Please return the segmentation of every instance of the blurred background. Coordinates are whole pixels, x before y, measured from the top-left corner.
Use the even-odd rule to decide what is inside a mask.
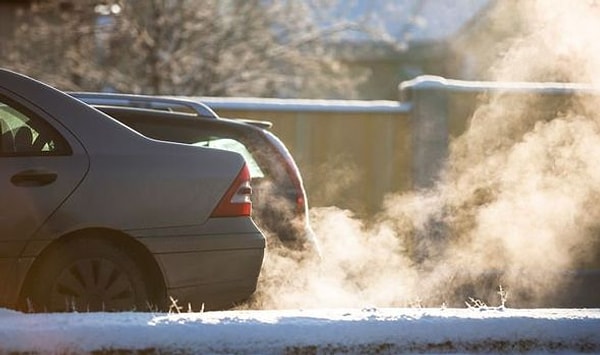
[[[246,98],[261,105],[219,105],[213,100],[215,111],[224,116],[270,120],[275,123],[273,130],[285,143],[300,165],[312,206],[336,205],[369,216],[379,209],[386,194],[415,187],[415,146],[410,107],[399,103],[399,84],[421,75],[436,75],[457,79],[490,79],[489,68],[508,47],[528,30],[515,0],[349,0],[132,0],[110,1],[88,0],[0,0],[0,66],[29,75],[63,90],[115,92],[196,97],[208,102],[215,98]],[[460,135],[466,117],[453,130]],[[286,99],[282,101],[257,100],[253,98]]]

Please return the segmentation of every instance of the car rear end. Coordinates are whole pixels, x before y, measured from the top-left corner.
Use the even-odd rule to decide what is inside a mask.
[[[166,292],[178,305],[187,308],[189,304],[195,310],[205,309],[210,310],[227,308],[246,299],[255,291],[264,256],[265,238],[251,218],[252,212],[250,177],[246,163],[204,223],[175,228],[168,228],[157,230],[131,231],[155,256],[163,272],[166,283]]]
[[[278,243],[292,249],[308,251],[313,254],[319,254],[315,235],[310,225],[308,215],[307,197],[299,170],[293,158],[283,143],[269,129],[272,123],[263,121],[232,119],[205,119],[197,116],[174,112],[169,112],[128,107],[119,107],[98,105],[96,107],[144,135],[161,140],[234,151],[245,157],[251,169],[254,207],[254,220],[265,233],[274,238],[269,238],[269,243],[273,244]]]

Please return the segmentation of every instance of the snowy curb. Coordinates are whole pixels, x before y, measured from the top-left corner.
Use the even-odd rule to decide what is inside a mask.
[[[110,352],[243,354],[248,353],[274,354],[287,353],[459,352],[554,352],[558,351],[579,352],[600,352],[600,309],[546,309],[524,310],[502,309],[340,309],[273,311],[239,311],[173,314],[123,313],[26,314],[0,309],[0,353],[73,353]]]

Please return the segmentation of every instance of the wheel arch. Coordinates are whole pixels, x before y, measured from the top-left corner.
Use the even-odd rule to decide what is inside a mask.
[[[161,299],[166,300],[166,287],[164,275],[157,261],[147,247],[133,237],[121,231],[105,228],[89,228],[76,231],[70,232],[54,240],[41,251],[37,256],[28,271],[19,292],[18,301],[18,308],[27,312],[27,298],[33,284],[36,280],[36,276],[43,265],[48,255],[64,246],[70,241],[77,238],[90,238],[102,240],[120,248],[125,248],[126,252],[132,256],[132,260],[137,263],[144,274],[145,282],[149,289],[148,290],[157,300]],[[159,304],[155,307],[164,307],[164,304]]]

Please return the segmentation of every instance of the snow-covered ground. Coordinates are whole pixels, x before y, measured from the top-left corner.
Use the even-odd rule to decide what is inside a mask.
[[[128,313],[25,314],[0,308],[0,353],[76,353],[97,352],[205,354],[244,354],[383,353],[416,352],[422,353],[491,352],[573,353],[579,352],[600,353],[600,309],[523,309],[473,307],[469,308],[390,308],[239,311],[170,314]]]

